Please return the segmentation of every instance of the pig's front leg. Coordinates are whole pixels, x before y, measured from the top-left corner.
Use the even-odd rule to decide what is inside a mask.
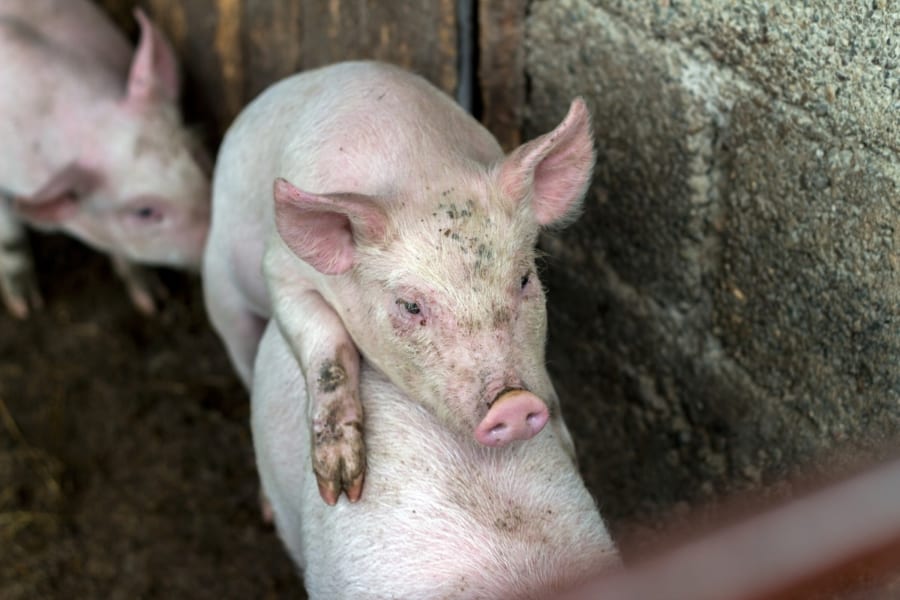
[[[24,226],[16,217],[8,203],[10,199],[0,196],[0,295],[9,312],[17,318],[26,318],[32,310],[39,309],[43,304],[39,290]]]
[[[301,293],[274,292],[274,311],[276,320],[306,376],[309,399],[308,411],[311,427],[313,467],[321,496],[330,505],[334,505],[343,490],[350,501],[356,501],[361,494],[365,470],[365,451],[362,426],[363,416],[359,395],[359,356],[357,350],[339,317],[317,292],[306,290]]]
[[[165,288],[154,271],[148,268],[129,261],[119,256],[110,256],[114,270],[124,284],[131,300],[133,305],[144,315],[151,316],[157,313],[157,300],[165,296]]]

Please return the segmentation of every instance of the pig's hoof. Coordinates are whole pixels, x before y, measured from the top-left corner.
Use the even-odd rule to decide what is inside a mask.
[[[0,272],[0,294],[7,309],[15,318],[26,319],[32,311],[39,309],[44,305],[41,297],[34,271],[29,267]]]
[[[152,270],[117,257],[113,257],[113,266],[125,286],[132,303],[139,312],[147,317],[157,314],[160,301],[167,297],[168,292],[156,273]]]
[[[146,316],[153,316],[158,313],[158,308],[161,303],[168,295],[168,291],[155,273],[148,270],[137,280],[130,280],[125,282],[128,293],[132,303],[140,313]]]
[[[339,423],[314,420],[313,429],[313,465],[321,497],[329,505],[335,505],[342,491],[346,492],[349,501],[354,502],[360,498],[365,471],[365,451],[361,424],[357,419]]]

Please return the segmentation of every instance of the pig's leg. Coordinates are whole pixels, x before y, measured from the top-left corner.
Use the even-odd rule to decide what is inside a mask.
[[[245,387],[249,390],[252,384],[253,366],[257,348],[265,328],[266,321],[251,312],[237,309],[226,309],[226,311],[218,313],[226,320],[217,319],[212,321],[217,331],[224,341],[230,359]]]
[[[0,295],[9,312],[17,318],[26,318],[32,310],[40,308],[43,304],[33,267],[33,262],[27,242],[25,228],[8,205],[6,198],[0,197]]]
[[[309,416],[312,428],[312,447],[313,466],[322,498],[329,504],[335,504],[342,491],[346,491],[349,500],[356,501],[361,494],[365,470],[365,451],[362,427],[363,417],[359,396],[359,355],[340,318],[317,292],[306,290],[299,293],[287,293],[283,290],[273,290],[275,317],[306,377],[309,396]]]
[[[211,324],[224,343],[230,359],[238,375],[247,389],[251,389],[253,367],[258,345],[266,325],[266,321],[255,314],[244,300],[242,292],[234,285],[232,275],[218,268],[218,262],[207,260],[203,272],[203,284],[205,305]]]
[[[151,316],[157,313],[157,299],[165,298],[166,292],[165,288],[154,271],[150,269],[127,260],[119,256],[110,256],[114,270],[125,286],[133,305],[144,315]]]

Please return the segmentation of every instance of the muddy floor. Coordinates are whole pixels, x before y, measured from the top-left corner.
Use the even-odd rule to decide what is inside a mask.
[[[260,522],[256,498],[257,490],[248,425],[248,400],[206,320],[198,281],[175,273],[161,274],[170,295],[157,318],[144,318],[134,310],[104,258],[64,238],[44,237],[35,240],[46,308],[24,323],[0,313],[0,599],[95,598],[303,598],[302,587],[273,530]]]

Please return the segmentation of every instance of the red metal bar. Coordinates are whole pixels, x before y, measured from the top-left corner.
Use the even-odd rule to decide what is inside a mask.
[[[793,600],[834,588],[847,589],[852,598],[882,598],[859,589],[859,584],[871,586],[873,578],[883,581],[891,575],[900,576],[900,464],[899,460],[881,466],[718,531],[616,573],[601,578],[564,597],[568,600]]]

